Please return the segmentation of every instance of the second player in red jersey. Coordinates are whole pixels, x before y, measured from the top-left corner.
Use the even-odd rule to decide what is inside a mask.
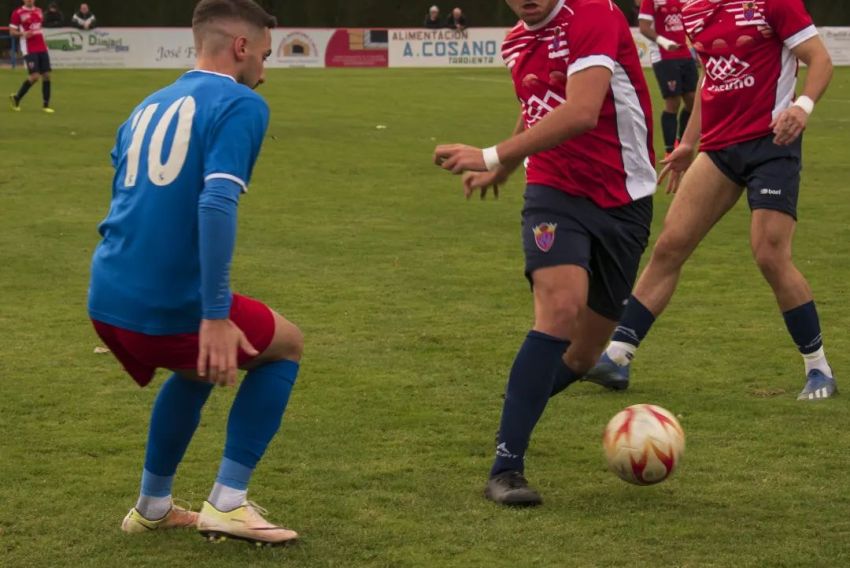
[[[828,399],[837,393],[836,380],[826,358],[819,318],[810,286],[793,261],[792,246],[797,220],[797,204],[801,181],[802,135],[814,107],[829,85],[832,75],[832,61],[801,0],[688,0],[683,7],[685,29],[705,67],[705,75],[694,113],[680,144],[667,160],[664,173],[671,176],[668,191],[677,192],[648,264],[640,278],[606,353],[591,375],[598,380],[628,379],[630,361],[656,318],[663,312],[675,291],[683,265],[711,229],[745,193],[751,210],[750,239],[753,257],[774,294],[789,333],[803,357],[806,382],[797,400],[810,401]],[[798,59],[807,64],[808,72],[801,96],[796,97]],[[694,161],[693,155],[698,142],[701,150]]]
[[[521,107],[513,137],[484,150],[464,145],[446,145],[435,148],[435,164],[458,175],[463,172],[466,195],[502,183],[525,161],[527,181],[522,230],[526,276],[533,286],[535,321],[515,359],[508,382],[494,462],[485,491],[486,498],[501,504],[520,506],[541,504],[541,499],[524,478],[524,457],[532,431],[551,397],[568,387],[593,366],[615,326],[632,287],[649,235],[655,179],[650,98],[636,48],[625,17],[611,0],[506,0],[521,20],[509,33],[503,45],[503,57],[509,69]]]
[[[50,107],[51,89],[51,83],[50,79],[51,65],[47,46],[42,29],[44,19],[42,10],[35,6],[35,0],[24,0],[23,5],[14,11],[10,19],[10,33],[21,40],[21,50],[24,56],[28,73],[28,77],[21,86],[17,93],[10,95],[11,107],[13,111],[20,111],[20,102],[32,86],[40,79],[42,80],[43,102],[43,112],[54,113]]]
[[[665,108],[661,115],[661,123],[666,153],[672,152],[678,139],[682,136],[692,113],[698,79],[698,69],[687,43],[682,14],[683,0],[643,0],[640,6],[639,22],[641,34],[659,46],[652,50],[653,69],[665,102]]]

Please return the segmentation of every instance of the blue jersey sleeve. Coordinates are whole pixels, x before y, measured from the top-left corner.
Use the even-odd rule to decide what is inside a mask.
[[[249,183],[254,165],[258,157],[269,122],[269,110],[262,98],[255,93],[230,99],[219,109],[206,144],[204,163],[204,181],[215,179],[226,179],[238,183],[245,192]]]

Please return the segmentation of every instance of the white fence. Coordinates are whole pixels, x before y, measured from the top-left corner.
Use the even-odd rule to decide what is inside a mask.
[[[475,28],[466,31],[411,29],[300,29],[281,28],[272,31],[273,53],[268,63],[269,67],[501,67],[500,44],[508,30],[500,28]],[[51,51],[52,62],[56,68],[188,68],[194,66],[195,54],[191,30],[182,28],[104,28],[91,31],[68,29],[45,30],[45,36]],[[821,28],[821,33],[828,46],[837,65],[850,65],[850,28]],[[633,29],[637,47],[644,65],[650,66],[650,51],[654,46]]]

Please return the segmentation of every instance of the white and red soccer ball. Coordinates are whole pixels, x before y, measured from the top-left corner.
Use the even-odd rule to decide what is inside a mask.
[[[626,408],[613,417],[606,427],[603,436],[603,445],[609,468],[623,480],[638,485],[651,485],[664,481],[674,472],[682,456],[685,446],[685,437],[684,432],[675,416],[661,407],[649,404],[640,404]]]

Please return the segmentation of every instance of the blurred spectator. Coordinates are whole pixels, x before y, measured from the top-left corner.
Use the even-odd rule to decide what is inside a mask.
[[[446,27],[459,31],[465,30],[468,26],[467,19],[463,13],[462,9],[456,6],[448,17]]]
[[[82,3],[78,11],[72,16],[72,23],[74,27],[81,29],[90,30],[96,28],[96,19],[94,14],[90,10],[88,4]]]
[[[65,24],[64,16],[56,2],[52,2],[48,5],[48,9],[44,14],[43,28],[59,28],[64,26]]]
[[[429,13],[425,16],[424,27],[430,29],[439,29],[444,27],[440,19],[440,10],[438,6],[434,5],[429,9]]]

